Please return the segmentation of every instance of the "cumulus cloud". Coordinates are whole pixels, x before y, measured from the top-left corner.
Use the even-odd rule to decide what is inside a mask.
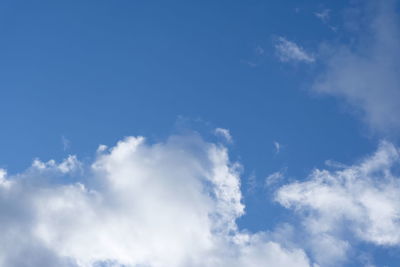
[[[148,144],[143,137],[128,137],[113,147],[100,146],[92,163],[84,164],[73,155],[60,163],[53,161],[44,162],[37,160],[24,172],[8,176],[5,170],[0,170],[0,266],[64,266],[68,267],[115,266],[187,267],[214,266],[253,267],[266,266],[310,266],[307,256],[301,249],[285,246],[272,240],[264,232],[252,233],[240,231],[235,220],[244,213],[244,206],[241,201],[240,181],[237,164],[230,162],[227,149],[223,146],[205,142],[199,136],[175,136],[162,143]]]
[[[325,69],[312,86],[315,91],[335,96],[343,99],[356,109],[355,114],[361,114],[363,119],[374,129],[387,133],[391,131],[400,129],[400,122],[398,114],[400,114],[400,54],[399,50],[400,44],[400,30],[399,19],[396,13],[396,1],[370,1],[368,6],[360,16],[355,16],[353,11],[346,22],[351,30],[352,39],[347,45],[334,45],[324,48],[325,58],[323,62],[325,65]]]
[[[389,246],[400,245],[400,179],[398,172],[400,165],[400,154],[398,148],[392,144],[384,141],[374,155],[366,158],[358,164],[334,171],[322,170],[315,170],[306,181],[296,182],[283,186],[277,191],[276,200],[285,207],[296,211],[302,219],[303,224],[310,236],[310,245],[319,263],[326,265],[334,260],[346,258],[352,240],[358,240],[377,245]]]
[[[314,56],[306,52],[302,47],[291,41],[290,41],[283,37],[278,37],[276,41],[275,46],[276,53],[278,57],[281,62],[296,62],[313,63],[315,60]]]

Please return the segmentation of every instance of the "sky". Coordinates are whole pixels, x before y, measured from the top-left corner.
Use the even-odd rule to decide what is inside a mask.
[[[131,267],[215,267],[219,266],[248,267],[315,267],[346,266],[383,267],[397,266],[400,259],[400,104],[400,1],[356,0],[318,1],[314,0],[182,1],[97,0],[65,1],[47,1],[5,0],[0,2],[0,180],[0,266]]]

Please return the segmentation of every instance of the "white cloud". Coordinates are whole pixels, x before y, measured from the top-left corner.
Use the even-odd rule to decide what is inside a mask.
[[[62,136],[61,139],[63,146],[63,150],[65,151],[69,149],[70,147],[70,141],[64,136]]]
[[[105,151],[109,148],[105,145],[103,144],[100,144],[97,149],[97,153],[100,153]]]
[[[291,62],[289,61],[298,62],[311,63],[315,61],[315,60],[314,56],[308,53],[300,46],[293,42],[287,40],[286,38],[282,37],[278,37],[276,41],[275,46],[276,52],[278,57],[281,62]]]
[[[396,174],[400,165],[400,157],[399,150],[389,142],[382,142],[377,152],[358,164],[337,171],[315,170],[306,181],[293,183],[283,186],[277,191],[276,200],[285,207],[297,211],[301,217],[304,225],[311,237],[311,247],[320,263],[330,262],[334,259],[344,259],[352,239],[356,239],[373,244],[387,246],[400,245],[400,179]],[[352,233],[352,237],[347,234]]]
[[[7,188],[11,185],[11,181],[9,181],[6,179],[7,171],[3,169],[0,168],[0,187]]]
[[[275,141],[274,140],[275,153],[278,154],[280,153],[281,148],[281,144],[279,142]]]
[[[330,14],[331,10],[329,9],[325,9],[319,12],[315,12],[314,15],[323,22],[326,23],[328,22],[330,18]]]
[[[351,107],[355,107],[355,114],[361,114],[363,119],[374,129],[387,133],[400,129],[400,122],[398,114],[400,114],[400,77],[399,73],[400,65],[400,30],[399,19],[396,13],[396,6],[394,1],[369,1],[369,9],[365,8],[364,16],[358,17],[351,16],[346,23],[357,31],[351,33],[353,38],[347,46],[341,45],[326,47],[323,50],[326,55],[324,60],[325,70],[316,80],[313,86],[313,90],[335,96],[345,100]]]
[[[248,177],[247,182],[248,188],[248,192],[254,192],[258,186],[257,179],[257,178],[254,172]]]
[[[65,174],[68,173],[75,171],[81,168],[82,167],[80,162],[79,161],[76,156],[72,155],[70,155],[64,160],[59,164],[57,164],[54,160],[50,160],[46,162],[43,162],[38,159],[35,159],[32,164],[32,167],[36,168],[38,170],[45,170],[47,171],[52,170],[57,172],[58,171]]]
[[[215,130],[215,134],[218,136],[220,136],[224,138],[227,142],[231,143],[233,142],[233,138],[228,129],[220,128],[216,128]]]
[[[276,184],[280,182],[284,179],[284,174],[286,171],[286,169],[283,169],[283,170],[275,172],[271,174],[266,177],[265,182],[266,186],[270,186]]]
[[[326,166],[337,169],[343,169],[348,167],[348,166],[340,162],[338,162],[334,160],[327,160],[324,162]]]
[[[170,137],[165,143],[147,144],[142,137],[128,137],[109,149],[104,146],[97,151],[96,158],[91,164],[84,164],[72,156],[61,163],[36,161],[28,170],[20,174],[8,176],[4,170],[0,170],[0,220],[2,224],[0,231],[0,266],[73,266],[86,267],[103,265],[108,266],[195,267],[205,266],[209,267],[218,266],[248,267],[271,266],[281,267],[294,266],[309,266],[309,261],[305,253],[300,249],[283,245],[270,239],[263,233],[243,233],[237,228],[236,219],[244,213],[244,207],[241,201],[240,182],[237,164],[229,162],[227,149],[223,146],[205,142],[201,138],[192,136],[184,137]],[[77,165],[81,171],[76,173]]]

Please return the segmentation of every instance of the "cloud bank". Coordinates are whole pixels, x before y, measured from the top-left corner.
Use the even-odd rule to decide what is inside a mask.
[[[127,137],[111,149],[100,145],[94,162],[84,163],[72,156],[60,163],[53,161],[43,162],[36,160],[28,170],[19,174],[7,175],[5,170],[0,170],[0,219],[2,223],[0,230],[0,266],[80,266],[84,267],[99,266],[186,266],[310,266],[307,256],[301,249],[286,247],[268,238],[266,233],[251,233],[240,231],[235,220],[245,212],[241,202],[240,181],[236,163],[230,163],[226,148],[218,144],[208,143],[195,136],[175,136],[162,143],[147,144],[143,137]]]
[[[177,267],[224,266],[245,267],[274,266],[280,267],[295,266],[339,266],[345,263],[349,254],[360,241],[377,246],[400,246],[400,150],[389,142],[383,141],[376,153],[355,165],[343,166],[338,170],[314,170],[307,179],[276,187],[276,201],[296,215],[298,219],[291,225],[281,221],[282,228],[273,231],[252,233],[237,227],[236,220],[245,213],[240,188],[239,165],[230,161],[226,147],[220,144],[206,142],[198,136],[174,136],[163,142],[149,145],[143,137],[129,137],[120,141],[112,148],[100,145],[93,162],[80,162],[76,156],[70,156],[61,162],[35,160],[30,168],[20,174],[8,175],[5,170],[0,169],[0,266],[40,266],[90,267],[117,266]],[[279,172],[279,180],[285,175]]]

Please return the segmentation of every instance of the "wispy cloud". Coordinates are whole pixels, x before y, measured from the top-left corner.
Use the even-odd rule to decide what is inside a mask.
[[[69,149],[70,147],[70,142],[65,136],[61,136],[61,141],[63,146],[63,150],[65,151]]]
[[[319,12],[315,12],[314,15],[323,22],[326,23],[329,21],[330,17],[331,10],[329,9],[325,9]]]
[[[286,169],[282,169],[282,170],[275,172],[267,176],[265,180],[265,185],[267,186],[271,186],[281,183],[285,176]]]
[[[275,150],[275,154],[279,154],[281,150],[281,144],[279,142],[275,141],[274,140],[274,144],[273,142]]]
[[[315,57],[311,54],[307,53],[302,47],[291,41],[290,41],[283,37],[278,37],[275,43],[275,47],[276,53],[278,57],[281,62],[297,62],[312,63],[315,61]]]
[[[242,61],[240,62],[253,68],[262,65],[263,61],[263,57],[265,54],[265,49],[260,45],[258,45],[254,47],[251,55],[246,59],[240,60]]]
[[[344,100],[349,104],[354,114],[361,114],[363,120],[373,129],[386,134],[398,133],[400,129],[400,121],[399,117],[400,111],[400,77],[399,73],[400,65],[400,25],[394,1],[371,1],[369,8],[364,10],[359,17],[350,16],[347,24],[352,26],[352,35],[356,38],[347,45],[332,45],[324,48],[325,55],[321,61],[325,66],[325,70],[316,80],[313,86],[314,91],[332,95]]]
[[[216,135],[221,137],[225,139],[228,143],[232,143],[233,142],[233,138],[232,135],[231,135],[229,130],[224,128],[216,128],[214,132],[215,132]]]

